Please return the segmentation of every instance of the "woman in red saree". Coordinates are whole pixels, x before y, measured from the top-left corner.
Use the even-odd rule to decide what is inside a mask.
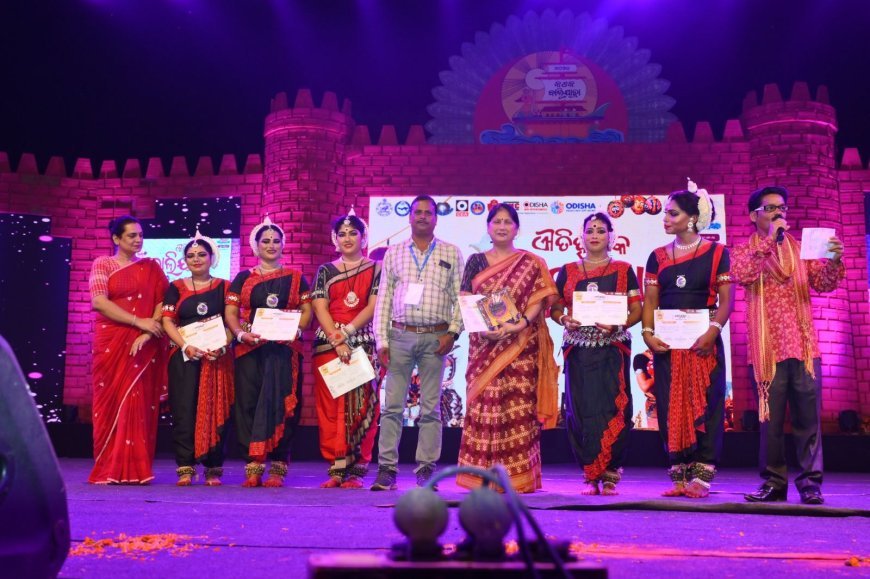
[[[320,485],[324,488],[361,488],[370,464],[380,410],[377,379],[366,383],[334,399],[317,368],[339,357],[344,362],[349,361],[353,349],[362,348],[376,369],[375,341],[371,323],[379,284],[381,264],[365,257],[362,252],[366,245],[366,225],[352,210],[349,214],[338,219],[333,226],[333,242],[340,255],[338,259],[319,267],[311,296],[314,312],[320,325],[315,337],[313,362],[315,382],[315,392],[321,455],[329,462],[328,479]]]
[[[516,491],[526,493],[541,488],[540,429],[554,427],[558,416],[557,391],[557,368],[553,356],[553,345],[545,321],[545,310],[558,299],[558,291],[546,265],[538,256],[515,248],[513,242],[519,229],[519,219],[514,208],[500,203],[490,211],[487,221],[493,248],[486,252],[472,255],[467,262],[461,289],[466,294],[490,294],[506,288],[520,315],[518,322],[504,323],[496,331],[472,333],[469,338],[469,360],[467,372],[467,411],[459,454],[459,465],[487,468],[499,463],[504,466]],[[464,473],[457,476],[457,484],[466,488],[475,488],[483,483],[479,477]]]
[[[97,484],[146,484],[153,479],[152,466],[155,451],[159,401],[166,392],[167,375],[166,346],[161,325],[162,298],[169,283],[156,260],[136,258],[142,246],[142,227],[135,218],[127,216],[114,220],[109,227],[117,250],[115,256],[98,258],[93,264],[89,282],[93,309],[97,312],[93,342],[93,428],[95,464],[88,481]]]

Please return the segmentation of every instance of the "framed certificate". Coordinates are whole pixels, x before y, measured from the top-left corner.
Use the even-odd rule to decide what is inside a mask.
[[[216,315],[204,320],[178,327],[178,330],[186,343],[204,351],[211,351],[218,350],[227,345],[227,335],[223,320],[221,315]]]
[[[287,311],[278,309],[266,308],[259,308],[256,312],[251,331],[260,335],[262,339],[273,341],[295,341],[301,317],[301,311],[297,310]]]
[[[348,363],[343,363],[338,357],[318,367],[318,369],[332,396],[336,398],[374,379],[375,371],[364,350],[360,347],[353,349]]]
[[[693,310],[659,309],[654,311],[655,329],[655,335],[672,349],[689,349],[699,337],[709,329],[710,324],[709,309]]]
[[[625,325],[627,321],[628,308],[627,307],[627,295],[602,293],[595,291],[574,291],[573,296],[572,311],[571,316],[585,326],[591,326],[597,323],[609,325]]]
[[[506,287],[485,297],[477,302],[478,307],[486,323],[490,330],[494,330],[506,323],[513,323],[518,321],[520,316],[516,307]]]

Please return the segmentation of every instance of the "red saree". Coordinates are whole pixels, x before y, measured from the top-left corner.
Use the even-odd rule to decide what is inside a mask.
[[[545,321],[546,309],[559,295],[546,264],[539,258],[523,250],[495,265],[486,267],[471,280],[471,292],[477,294],[489,294],[501,288],[507,288],[520,313],[535,304],[543,303],[543,308],[537,317],[530,320],[531,325],[518,334],[499,341],[489,341],[480,334],[471,334],[469,341],[469,361],[467,373],[467,413],[459,454],[459,466],[489,467],[501,463],[507,470],[514,488],[519,492],[532,492],[541,486],[540,429],[555,426],[558,413],[557,394],[557,369],[553,356],[553,345]],[[481,478],[461,473],[457,478],[458,485],[468,488],[480,486]]]
[[[315,336],[313,360],[313,370],[315,381],[315,397],[321,455],[330,463],[329,476],[355,475],[359,477],[366,476],[371,459],[380,412],[377,379],[337,398],[333,398],[318,368],[337,357],[323,328],[319,328]],[[337,329],[352,322],[377,294],[380,276],[380,262],[367,262],[355,271],[344,273],[332,264],[322,265],[318,270],[311,299],[328,299],[328,309]],[[378,368],[372,324],[370,320],[366,325],[356,330],[347,343],[352,348],[363,347],[377,372]],[[348,305],[346,298],[350,290],[358,296],[358,300]]]
[[[166,340],[149,339],[135,357],[130,355],[131,345],[142,332],[130,325],[115,322],[97,313],[93,343],[93,429],[95,465],[88,480],[96,484],[119,483],[143,484],[153,479],[152,464],[154,456],[160,396],[166,393],[167,373]],[[168,283],[158,263],[150,259],[142,259],[114,271],[108,278],[108,299],[128,313],[141,317],[150,317],[162,299]]]

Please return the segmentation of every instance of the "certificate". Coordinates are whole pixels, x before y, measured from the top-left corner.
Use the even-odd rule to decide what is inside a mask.
[[[486,297],[482,295],[459,295],[459,305],[465,331],[470,333],[490,331],[490,329],[478,305],[479,301],[483,300]]]
[[[825,258],[831,259],[834,255],[828,248],[829,238],[836,236],[834,228],[803,228],[801,236],[801,246],[800,259],[805,260],[815,260]]]
[[[655,335],[672,349],[689,349],[699,337],[709,329],[710,324],[709,309],[693,310],[659,309],[654,311],[655,329]]]
[[[584,326],[591,326],[597,323],[608,325],[625,325],[627,321],[627,295],[611,294],[594,291],[574,291],[571,316]]]
[[[255,315],[251,330],[252,333],[259,334],[262,339],[274,341],[294,341],[296,338],[302,311],[297,310],[287,311],[269,308],[259,308]]]
[[[222,317],[220,314],[207,319],[178,327],[179,332],[187,344],[204,351],[211,351],[218,350],[227,345],[227,336]]]
[[[374,379],[375,375],[374,369],[363,349],[360,347],[353,349],[348,363],[343,363],[338,357],[318,367],[318,369],[332,396],[336,398]]]

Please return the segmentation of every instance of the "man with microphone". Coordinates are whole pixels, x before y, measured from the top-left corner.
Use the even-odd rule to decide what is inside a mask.
[[[737,245],[731,255],[731,273],[747,292],[750,376],[758,395],[761,427],[760,464],[763,483],[759,489],[743,496],[750,502],[787,501],[788,482],[783,429],[787,404],[791,415],[793,433],[801,472],[794,482],[804,504],[822,504],[822,440],[820,420],[821,378],[820,354],[811,311],[810,288],[820,292],[833,292],[846,274],[841,258],[844,244],[834,236],[827,240],[832,259],[800,260],[800,244],[788,231],[788,192],[784,187],[770,186],[752,192],[748,204],[750,221],[755,225],[755,231],[746,243]]]

